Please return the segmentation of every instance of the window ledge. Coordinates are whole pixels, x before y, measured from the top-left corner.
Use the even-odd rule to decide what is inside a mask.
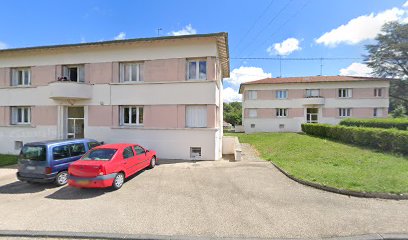
[[[125,129],[150,130],[190,130],[207,131],[217,131],[221,128],[164,128],[146,127],[148,128],[141,126],[141,127],[123,126],[114,126],[116,127],[111,127],[111,129]]]
[[[0,127],[4,127],[19,128],[19,127],[26,128],[36,128],[36,126],[35,125],[27,124],[12,124],[14,125],[8,124],[10,125],[4,125],[0,126]]]
[[[17,86],[4,86],[0,87],[0,89],[23,89],[36,88],[37,86],[28,85],[28,86],[19,85]]]

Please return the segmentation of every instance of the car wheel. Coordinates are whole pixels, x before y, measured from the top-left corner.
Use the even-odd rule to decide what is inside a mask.
[[[118,173],[115,177],[113,182],[112,187],[115,191],[116,190],[120,189],[123,185],[125,178],[123,173]]]
[[[149,169],[153,169],[156,165],[156,158],[157,157],[153,156],[150,162]]]
[[[63,172],[59,172],[56,177],[55,182],[57,186],[62,186],[67,184],[68,180],[68,175],[67,171],[61,171]]]

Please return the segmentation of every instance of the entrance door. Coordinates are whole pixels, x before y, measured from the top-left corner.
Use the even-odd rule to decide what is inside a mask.
[[[84,138],[84,107],[68,107],[67,120],[67,138],[70,139]]]
[[[307,112],[306,117],[307,123],[318,123],[318,115],[319,109],[317,108],[307,108]]]

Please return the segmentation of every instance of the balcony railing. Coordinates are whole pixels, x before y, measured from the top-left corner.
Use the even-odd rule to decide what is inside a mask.
[[[57,81],[49,84],[50,92],[50,98],[53,99],[71,99],[76,100],[87,99],[91,99],[92,97],[92,85],[84,83],[81,83],[69,81]]]
[[[303,105],[321,105],[325,104],[325,98],[320,96],[305,96],[305,98],[303,98],[303,102],[302,100]]]

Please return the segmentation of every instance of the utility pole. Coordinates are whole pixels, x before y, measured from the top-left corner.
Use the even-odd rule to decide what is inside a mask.
[[[160,31],[164,29],[161,28],[157,28],[157,34],[158,38],[160,35]]]

